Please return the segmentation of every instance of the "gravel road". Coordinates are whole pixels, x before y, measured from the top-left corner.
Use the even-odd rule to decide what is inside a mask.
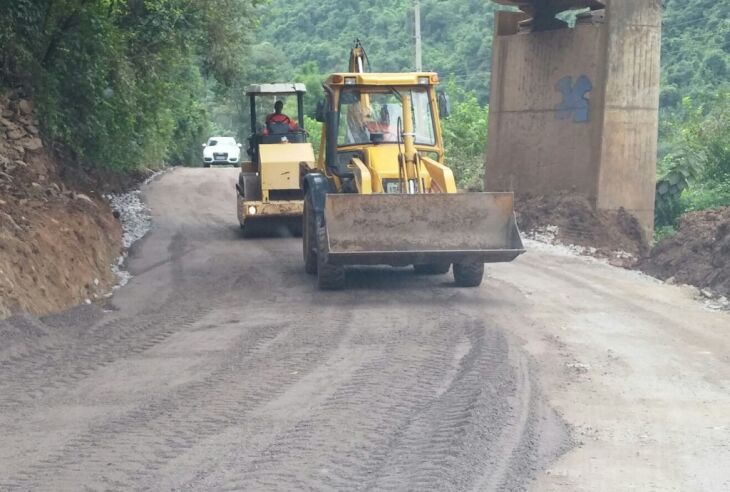
[[[450,277],[420,277],[405,269],[363,269],[349,272],[347,291],[322,294],[302,268],[300,238],[241,239],[235,217],[234,169],[178,169],[145,186],[144,194],[153,214],[153,230],[130,251],[131,282],[117,291],[107,309],[87,305],[49,318],[17,317],[0,324],[0,490],[492,490],[728,490],[728,467],[713,467],[708,463],[730,462],[730,316],[707,311],[686,292],[634,274],[550,250],[535,250],[513,264],[491,267],[482,289],[454,289]]]

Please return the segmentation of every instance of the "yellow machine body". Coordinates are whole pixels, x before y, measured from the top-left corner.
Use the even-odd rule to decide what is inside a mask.
[[[298,217],[302,215],[303,209],[303,200],[301,196],[296,199],[271,199],[279,192],[301,191],[301,180],[303,175],[315,168],[316,164],[312,147],[310,143],[281,143],[260,145],[259,150],[261,163],[258,178],[260,185],[260,196],[254,195],[254,199],[247,199],[238,194],[238,210],[239,222],[245,223],[246,219],[273,217]],[[242,165],[243,170],[252,168],[252,163],[247,162]]]
[[[308,143],[282,143],[280,144],[269,144],[260,146],[261,171],[261,181],[264,198],[266,200],[269,190],[299,190],[301,185],[301,171],[303,167],[309,169],[314,168],[315,162],[312,146]]]
[[[463,286],[477,286],[480,282],[484,263],[511,261],[525,251],[515,222],[513,193],[458,193],[454,173],[446,164],[440,121],[442,111],[448,112],[448,101],[436,91],[439,81],[438,75],[430,72],[400,73],[373,73],[353,72],[332,74],[324,84],[327,101],[327,113],[317,115],[323,126],[321,144],[317,168],[327,185],[319,185],[311,194],[325,194],[322,209],[310,229],[304,231],[304,249],[305,267],[309,273],[318,273],[320,288],[342,288],[344,275],[340,269],[346,265],[414,265],[422,270],[443,273],[453,263],[456,283]],[[316,209],[317,198],[312,198],[312,208]],[[351,68],[363,65],[350,61]]]
[[[266,128],[263,112],[258,112],[257,98],[264,95],[267,102],[290,95],[296,96],[299,110],[299,122],[303,122],[303,106],[302,99],[306,89],[303,84],[261,84],[252,86],[247,91],[251,107],[251,128],[255,130],[249,139],[249,153],[253,159],[242,163],[237,190],[237,211],[239,222],[245,233],[257,234],[262,233],[268,234],[279,229],[276,218],[292,219],[289,223],[295,231],[300,231],[303,208],[303,176],[317,168],[312,145],[306,141],[306,133],[300,124],[292,128],[286,128],[283,133],[277,133]],[[266,224],[274,225],[273,229]]]

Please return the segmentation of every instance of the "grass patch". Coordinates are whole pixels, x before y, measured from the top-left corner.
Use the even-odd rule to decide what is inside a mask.
[[[660,242],[664,239],[673,235],[677,232],[676,228],[673,226],[663,226],[655,228],[654,233],[654,245]]]
[[[730,178],[720,182],[703,182],[692,185],[681,196],[681,205],[684,213],[689,212],[725,206],[730,206]]]

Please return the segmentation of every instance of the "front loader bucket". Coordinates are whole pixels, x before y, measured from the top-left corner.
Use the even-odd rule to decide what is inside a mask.
[[[509,262],[525,252],[515,220],[512,193],[465,193],[461,194],[379,194],[375,195],[327,194],[325,206],[325,221],[327,236],[327,262],[336,265],[397,265],[440,263],[457,263],[461,261],[494,262]]]

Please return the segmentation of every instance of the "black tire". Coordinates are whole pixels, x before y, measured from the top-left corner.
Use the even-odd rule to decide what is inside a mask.
[[[203,166],[205,168],[209,168],[212,166],[208,163],[204,163]]]
[[[330,264],[325,259],[325,255],[320,253],[326,249],[326,231],[324,227],[317,229],[317,240],[318,247],[317,264],[318,286],[320,290],[340,290],[344,288],[346,283],[346,276],[344,267]]]
[[[302,223],[303,221],[303,253],[304,265],[306,273],[313,275],[317,273],[316,226],[316,219],[311,195],[308,191],[305,196]]]
[[[484,263],[468,262],[463,262],[453,264],[453,272],[456,285],[460,287],[477,287],[481,285],[484,273]]]
[[[298,220],[294,219],[294,220],[289,222],[288,227],[289,233],[294,237],[302,237],[303,233],[303,223],[302,225],[303,220]]]
[[[413,266],[416,274],[427,275],[442,275],[448,273],[450,269],[451,265],[450,263],[436,263],[432,264],[414,264]]]
[[[241,229],[242,238],[247,239],[252,238],[257,236],[259,232],[259,226],[251,219],[247,219],[244,223],[240,225]]]

